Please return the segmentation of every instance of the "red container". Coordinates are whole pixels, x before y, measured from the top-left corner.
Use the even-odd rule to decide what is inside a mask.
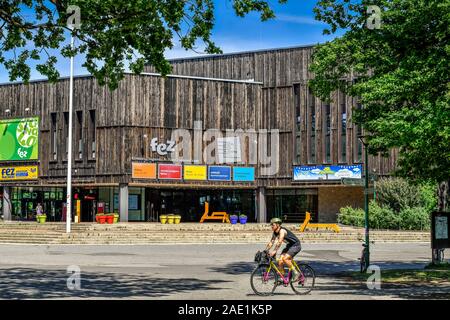
[[[107,215],[106,218],[106,222],[109,224],[113,224],[114,220],[114,216],[112,215]]]
[[[99,215],[98,218],[98,220],[100,224],[105,224],[106,220],[106,216],[104,215]]]

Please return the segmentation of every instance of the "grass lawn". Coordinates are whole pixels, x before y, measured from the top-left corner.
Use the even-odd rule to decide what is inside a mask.
[[[450,284],[450,264],[447,264],[438,268],[414,270],[415,269],[401,270],[381,270],[381,279],[382,283],[391,283],[393,284],[398,283],[409,284],[413,283],[422,284],[435,284],[446,283]],[[348,274],[352,279],[357,280],[365,281],[371,275],[367,273],[352,272]]]

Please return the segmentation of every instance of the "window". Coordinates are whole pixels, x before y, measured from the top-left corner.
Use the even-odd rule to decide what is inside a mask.
[[[324,107],[323,128],[324,133],[325,137],[324,136],[325,144],[325,157],[324,161],[327,163],[331,163],[331,109],[329,104],[325,104]]]
[[[300,162],[301,164],[301,108],[300,85],[295,83],[293,87],[294,91],[294,96],[295,120],[295,163],[299,164]]]
[[[68,158],[68,147],[69,137],[68,139],[69,133],[69,115],[68,111],[63,113],[64,117],[64,156],[65,156],[64,160],[67,160]]]
[[[356,157],[355,162],[362,162],[362,143],[360,139],[358,138],[362,136],[362,126],[358,125],[356,127],[356,152]],[[357,110],[361,110],[362,108],[362,106],[359,102],[357,105]]]
[[[51,152],[50,159],[54,160],[55,162],[57,159],[57,114],[55,113],[51,113]]]
[[[91,159],[95,159],[96,157],[96,119],[95,110],[90,110],[89,113],[89,130],[90,150],[90,155]]]
[[[347,121],[346,104],[344,94],[340,93],[341,100],[340,107],[341,132],[341,140],[341,150],[339,162],[346,162],[346,150],[347,144],[346,146],[346,141],[347,135],[346,137]]]
[[[316,161],[316,151],[315,144],[316,140],[315,135],[316,125],[315,98],[312,94],[311,89],[309,89],[308,100],[309,108],[308,106],[309,114],[309,163],[315,163]]]
[[[82,117],[83,112],[82,111],[78,111],[76,112],[77,120],[77,131],[78,151],[78,159],[82,159],[83,157],[83,115]]]

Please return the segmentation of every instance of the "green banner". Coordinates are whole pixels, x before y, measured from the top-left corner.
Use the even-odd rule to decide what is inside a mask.
[[[0,161],[29,160],[38,160],[38,147],[39,125],[39,117],[34,117],[32,118],[13,119],[5,120],[0,120]]]

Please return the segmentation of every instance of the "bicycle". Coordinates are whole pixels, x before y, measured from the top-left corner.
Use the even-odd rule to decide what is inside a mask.
[[[363,273],[367,271],[366,258],[367,245],[364,241],[360,239],[363,243],[362,244],[363,248],[361,253],[361,257],[359,258],[360,262],[360,272]],[[374,241],[370,241],[371,245],[372,244],[376,243]]]
[[[251,274],[250,280],[251,286],[256,295],[268,296],[273,294],[277,286],[282,283],[285,288],[290,284],[291,288],[296,294],[303,295],[310,293],[313,289],[315,284],[315,272],[313,268],[307,264],[298,262],[292,260],[293,267],[300,273],[298,280],[294,282],[292,279],[292,270],[289,270],[286,277],[282,274],[275,263],[276,259],[269,256],[266,252],[265,257],[268,262],[255,258],[255,260],[259,260],[258,265]],[[259,289],[259,286],[261,286],[267,289]],[[260,253],[259,251],[256,256]]]

